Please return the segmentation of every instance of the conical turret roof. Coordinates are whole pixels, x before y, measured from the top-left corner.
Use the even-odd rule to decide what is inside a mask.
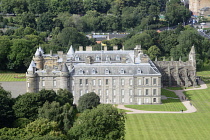
[[[28,69],[26,70],[29,71],[33,71],[33,68],[36,67],[36,66],[33,60],[32,60],[30,64]]]
[[[40,46],[39,45],[39,49],[38,49],[41,53],[43,56],[44,52]]]
[[[38,47],[35,53],[35,56],[40,56],[39,50]]]
[[[68,56],[73,57],[74,55],[74,50],[71,44],[70,48],[67,53]]]
[[[190,53],[195,53],[195,51],[194,44],[191,49]]]

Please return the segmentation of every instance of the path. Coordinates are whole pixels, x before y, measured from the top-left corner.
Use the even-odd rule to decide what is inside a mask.
[[[123,105],[118,105],[118,108],[121,109],[132,111],[133,112],[126,112],[127,114],[131,114],[146,113],[192,113],[197,111],[197,109],[189,102],[191,101],[183,100],[184,99],[185,99],[185,94],[184,96],[183,91],[194,90],[206,89],[207,87],[207,86],[203,81],[199,81],[201,87],[197,88],[190,89],[180,90],[169,90],[174,92],[175,92],[175,93],[180,99],[180,100],[187,109],[187,110],[182,112],[180,111],[149,111],[139,110],[128,108],[127,108]],[[183,99],[182,98],[183,96]]]

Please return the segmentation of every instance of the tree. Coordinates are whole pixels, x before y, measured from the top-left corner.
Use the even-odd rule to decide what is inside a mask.
[[[71,129],[69,130],[68,135],[69,139],[91,139],[104,140],[108,140],[112,139],[115,140],[124,139],[125,133],[125,115],[122,113],[118,112],[117,108],[113,107],[112,105],[106,104],[102,104],[91,110],[87,110],[82,113],[78,118]]]
[[[161,54],[160,49],[155,45],[151,46],[148,50],[148,55],[149,55],[151,60],[153,60]]]
[[[28,12],[29,13],[25,12],[23,13],[19,16],[19,20],[18,20],[20,24],[24,27],[27,27],[36,28],[36,25],[35,14]]]
[[[13,45],[11,47],[11,51],[8,57],[9,58],[9,62],[8,67],[9,69],[18,70],[24,70],[24,72],[30,63],[30,61],[34,52],[35,52],[35,47],[30,43],[32,42],[25,39],[13,39],[15,40],[11,40],[13,41]]]
[[[10,51],[10,46],[11,48],[12,43],[9,39],[9,38],[5,36],[1,36],[0,39],[0,62],[1,66],[0,64],[0,69],[5,70],[7,67],[8,59],[7,57]]]
[[[45,0],[28,0],[27,3],[28,1],[28,6],[29,12],[36,14],[41,14],[47,11],[48,10],[47,7],[47,1]]]
[[[40,31],[51,31],[54,25],[53,20],[53,15],[51,13],[47,12],[45,13],[43,13],[37,20],[37,30]]]
[[[33,120],[35,120],[38,116],[38,108],[43,106],[43,104],[47,101],[51,102],[55,100],[56,96],[56,93],[52,90],[42,90],[38,93],[28,93],[18,96],[16,100],[14,106],[13,104],[13,108],[15,112],[16,117],[21,118],[27,118]]]
[[[57,101],[62,105],[67,104],[65,103],[70,103],[68,104],[73,105],[73,96],[71,92],[65,89],[60,89],[57,91],[57,95],[56,100]]]
[[[99,97],[96,93],[92,92],[90,93],[88,93],[83,95],[79,98],[78,105],[78,109],[81,113],[82,112],[87,109],[92,109],[94,107],[98,106],[100,103],[100,99]]]
[[[12,108],[12,106],[14,103],[12,98],[11,97],[11,93],[7,91],[5,91],[0,85],[0,128],[4,127],[8,127],[11,126],[12,123],[15,117],[14,116],[14,112]]]

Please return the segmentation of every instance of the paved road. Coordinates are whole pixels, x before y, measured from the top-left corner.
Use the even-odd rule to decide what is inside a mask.
[[[5,90],[10,91],[11,91],[12,97],[15,98],[19,95],[25,94],[26,92],[26,82],[24,81],[22,82],[0,82],[1,85]]]
[[[194,90],[206,89],[207,87],[207,86],[203,81],[199,81],[201,87],[199,88],[190,89],[180,90],[170,90],[172,91],[176,93],[176,94],[180,99],[180,100],[187,109],[187,110],[182,112],[180,111],[149,111],[139,110],[128,108],[127,108],[123,105],[118,105],[118,108],[121,109],[132,111],[133,112],[126,112],[127,114],[131,114],[146,113],[192,113],[197,111],[197,109],[189,102],[191,101],[183,100],[184,99],[185,99],[185,94],[184,96],[183,91]],[[183,99],[182,98],[183,96]]]

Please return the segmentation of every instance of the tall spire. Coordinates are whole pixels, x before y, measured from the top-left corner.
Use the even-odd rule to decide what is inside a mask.
[[[68,56],[73,57],[74,55],[74,50],[71,44],[70,48],[67,53]]]

